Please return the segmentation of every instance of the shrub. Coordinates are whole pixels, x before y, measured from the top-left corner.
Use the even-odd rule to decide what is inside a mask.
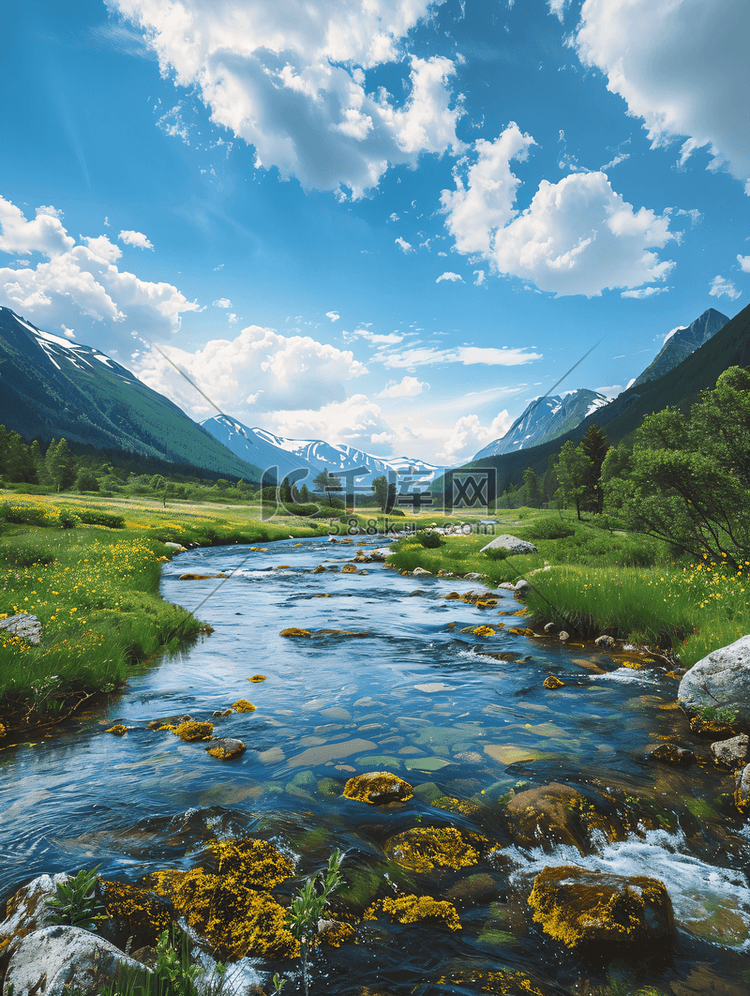
[[[434,530],[418,530],[415,535],[416,541],[426,548],[434,549],[446,543],[440,534]]]
[[[106,512],[98,509],[85,508],[77,510],[75,514],[82,523],[95,525],[99,525],[115,529],[121,529],[125,527],[124,516]]]
[[[546,517],[540,519],[532,525],[527,528],[528,535],[533,539],[557,539],[571,536],[575,534],[575,527],[557,517]]]

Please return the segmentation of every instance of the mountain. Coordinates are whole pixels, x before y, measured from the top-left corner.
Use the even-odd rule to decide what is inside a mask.
[[[510,483],[517,487],[522,481],[524,469],[529,465],[540,475],[544,475],[550,456],[555,456],[568,438],[578,444],[592,423],[597,425],[605,434],[610,444],[616,444],[631,437],[646,416],[670,406],[688,412],[703,390],[712,389],[721,373],[730,366],[750,367],[750,305],[748,305],[703,344],[675,367],[657,379],[630,387],[611,402],[587,417],[573,429],[554,440],[520,451],[486,457],[481,460],[482,468],[494,468],[497,474],[497,489],[500,494]],[[448,478],[455,472],[477,470],[474,461],[449,473]],[[431,489],[439,494],[445,485],[441,478]]]
[[[27,439],[38,438],[46,441],[64,436],[69,442],[128,451],[248,480],[260,480],[260,469],[239,458],[193,421],[177,406],[138,380],[131,372],[98,350],[40,330],[7,308],[0,308],[0,423]]]
[[[349,480],[368,490],[375,477],[383,475],[396,474],[400,482],[399,490],[408,490],[411,482],[417,490],[425,490],[445,468],[408,457],[384,459],[347,445],[336,445],[315,439],[287,439],[260,428],[249,428],[236,420],[222,415],[207,419],[200,425],[240,457],[265,469],[277,466],[279,480],[294,474],[297,485],[306,484],[311,491],[314,477],[324,470],[337,475],[365,467],[365,473]]]
[[[669,333],[662,348],[654,360],[639,376],[630,387],[636,387],[661,377],[674,368],[697,349],[710,339],[726,325],[729,318],[711,307],[687,327],[678,327]]]
[[[503,437],[492,442],[481,450],[473,457],[474,461],[488,457],[530,448],[552,440],[572,429],[590,414],[608,403],[609,399],[602,395],[587,389],[580,389],[564,396],[546,396],[531,403]]]

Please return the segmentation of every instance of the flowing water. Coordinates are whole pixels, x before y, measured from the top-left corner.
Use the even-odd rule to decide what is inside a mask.
[[[243,547],[201,549],[182,554],[164,567],[162,593],[216,628],[211,636],[138,672],[124,693],[50,734],[0,753],[0,899],[36,874],[101,865],[100,876],[135,882],[151,870],[194,867],[193,853],[212,838],[263,837],[295,856],[300,876],[321,869],[335,846],[346,852],[344,872],[371,899],[399,889],[453,900],[462,920],[460,932],[426,924],[362,923],[356,943],[320,951],[311,992],[376,996],[437,993],[631,993],[648,985],[670,996],[709,993],[737,996],[750,990],[748,836],[731,803],[732,775],[700,764],[684,771],[646,759],[647,751],[670,738],[690,746],[687,722],[675,705],[676,681],[655,667],[633,667],[634,659],[509,632],[524,623],[512,594],[498,590],[498,605],[485,609],[444,596],[482,588],[478,582],[401,575],[378,564],[357,564],[358,573],[343,573],[359,546],[316,539]],[[661,878],[670,893],[678,929],[676,944],[655,960],[636,965],[586,962],[543,935],[525,903],[534,876],[546,866],[564,864]],[[515,793],[552,783],[571,785],[627,827],[615,843],[595,831],[585,857],[573,845],[512,839],[504,805]],[[478,866],[417,876],[389,862],[383,846],[395,833],[432,826],[452,826],[488,841]],[[240,758],[224,762],[148,723],[182,714],[215,723],[215,735],[241,738],[249,748]],[[343,785],[355,773],[383,770],[398,774],[414,787],[413,799],[381,808],[342,798]],[[269,969],[289,976],[287,993],[303,991],[295,966],[256,959],[243,967],[270,992]],[[257,710],[213,718],[242,697],[252,701]],[[226,580],[178,580],[183,572],[232,575]],[[116,720],[129,727],[123,738],[104,732]],[[310,637],[281,637],[290,626],[312,631]],[[542,684],[550,674],[565,684],[552,691]],[[491,625],[494,636],[461,631]]]

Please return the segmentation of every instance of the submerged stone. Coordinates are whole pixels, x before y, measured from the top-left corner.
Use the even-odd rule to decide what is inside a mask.
[[[675,932],[672,904],[664,884],[659,880],[645,876],[621,877],[571,866],[545,868],[536,878],[528,902],[534,911],[533,917],[547,934],[571,948],[608,945],[640,957],[645,947],[671,941]]]
[[[280,636],[285,637],[310,637],[312,633],[308,630],[295,627],[291,627],[280,631]]]
[[[592,801],[570,786],[554,782],[545,786],[533,788],[516,794],[507,803],[506,811],[512,836],[515,842],[523,847],[541,846],[548,851],[556,844],[571,845],[577,848],[581,854],[588,854],[592,849],[589,836],[592,831],[602,831],[610,841],[624,838],[625,831],[618,818],[599,811]]]
[[[411,785],[396,775],[386,771],[377,771],[354,776],[347,781],[343,794],[345,798],[375,805],[380,805],[400,801],[406,801],[411,798],[413,794]]]
[[[692,751],[670,743],[663,743],[646,754],[647,759],[652,760],[656,760],[662,763],[683,768],[688,767],[695,761],[695,756]]]
[[[206,748],[207,753],[213,757],[224,760],[228,760],[240,756],[246,749],[246,745],[241,740],[234,738],[213,738]]]
[[[363,920],[376,920],[381,913],[390,917],[392,922],[397,921],[403,924],[427,921],[434,923],[443,923],[451,930],[455,931],[461,929],[460,919],[454,906],[446,901],[440,901],[428,896],[405,895],[397,898],[387,898],[378,900],[369,907],[363,915]]]
[[[544,687],[548,689],[553,690],[563,687],[565,683],[561,680],[555,676],[551,675],[545,679],[543,683]]]

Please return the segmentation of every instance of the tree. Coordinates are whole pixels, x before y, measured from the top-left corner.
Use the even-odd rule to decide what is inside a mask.
[[[737,567],[750,556],[750,370],[732,367],[721,373],[714,390],[705,392],[692,408],[688,419],[677,408],[668,408],[646,418],[637,434],[633,452],[632,491],[624,506],[628,527],[667,540],[696,557],[705,556]]]
[[[99,490],[99,485],[97,477],[90,468],[82,468],[77,475],[76,486],[79,491],[95,492]]]
[[[323,469],[313,480],[316,489],[326,492],[328,496],[330,505],[333,506],[333,501],[331,496],[333,492],[341,491],[341,478]]]
[[[576,447],[572,440],[568,440],[563,446],[554,466],[555,473],[559,482],[559,486],[555,496],[561,499],[563,505],[575,504],[578,519],[581,520],[581,513],[582,501],[590,475],[592,462],[590,457],[586,454],[580,445]]]
[[[631,479],[632,465],[632,454],[626,445],[622,443],[618,447],[612,446],[608,449],[602,466],[600,478],[600,486],[603,492],[604,506],[608,511],[619,511],[628,499],[633,487]]]
[[[523,473],[523,488],[522,486],[524,504],[529,507],[536,508],[541,507],[542,501],[542,490],[541,483],[536,473],[532,467],[527,467]]]
[[[66,439],[62,437],[58,442],[53,439],[49,446],[45,458],[45,473],[53,487],[58,491],[66,490],[76,481],[76,461],[68,446]]]
[[[585,510],[601,514],[603,506],[603,492],[600,485],[600,479],[602,467],[608,448],[606,438],[596,425],[592,424],[587,431],[579,445],[583,452],[591,462],[586,474],[584,491],[582,496],[581,505]]]
[[[373,479],[371,485],[371,489],[380,508],[385,514],[390,514],[396,502],[397,490],[395,482],[389,483],[387,479],[383,474]]]

